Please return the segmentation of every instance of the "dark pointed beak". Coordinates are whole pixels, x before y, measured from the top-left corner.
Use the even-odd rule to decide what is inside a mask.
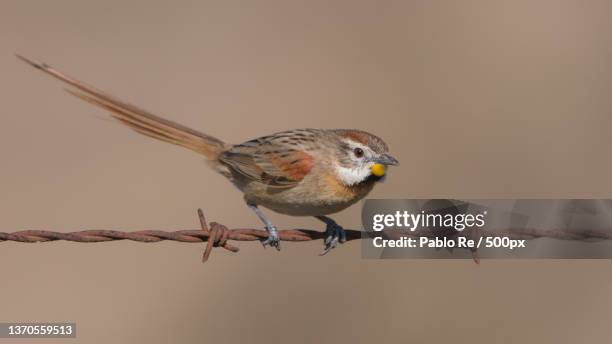
[[[398,165],[399,163],[399,161],[390,155],[388,154],[383,154],[373,159],[374,162],[384,165]]]

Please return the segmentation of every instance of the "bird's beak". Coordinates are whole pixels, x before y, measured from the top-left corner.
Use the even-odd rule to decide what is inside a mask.
[[[398,165],[399,163],[399,161],[390,155],[388,154],[383,154],[373,159],[374,162],[380,164],[389,166],[390,165]]]

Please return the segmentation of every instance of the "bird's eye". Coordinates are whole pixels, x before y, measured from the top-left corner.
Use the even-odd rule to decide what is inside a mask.
[[[354,152],[354,155],[358,158],[360,158],[364,156],[364,151],[360,148],[355,148],[353,152]]]

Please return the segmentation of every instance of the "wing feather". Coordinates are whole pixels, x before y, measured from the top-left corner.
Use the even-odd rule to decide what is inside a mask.
[[[264,138],[260,138],[258,142],[254,143],[254,140],[235,146],[219,155],[219,160],[244,176],[252,180],[276,187],[288,188],[297,185],[310,171],[314,165],[314,160],[311,154],[289,143],[283,143],[273,142]]]

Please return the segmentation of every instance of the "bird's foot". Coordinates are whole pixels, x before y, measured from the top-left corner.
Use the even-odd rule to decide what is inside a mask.
[[[331,222],[327,224],[325,235],[325,241],[324,239],[325,248],[323,252],[319,255],[324,255],[328,253],[339,245],[347,241],[347,237],[346,232],[343,227],[334,222]]]
[[[267,238],[262,240],[261,242],[264,248],[268,245],[272,247],[276,248],[277,251],[280,251],[280,240],[277,228],[274,226],[266,226],[266,231],[268,232],[268,236]]]

